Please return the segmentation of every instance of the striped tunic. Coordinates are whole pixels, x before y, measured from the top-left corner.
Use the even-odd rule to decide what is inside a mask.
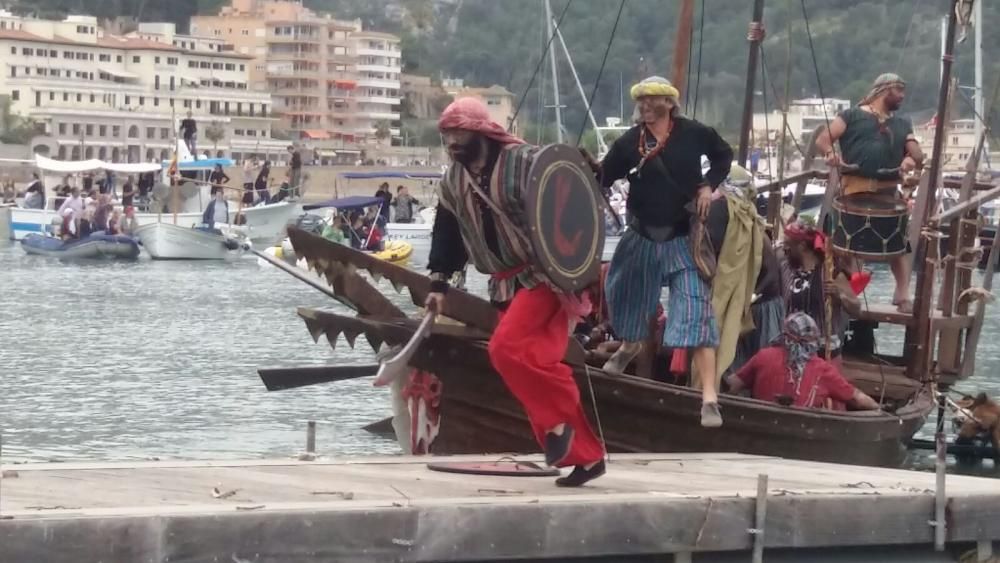
[[[439,185],[439,202],[456,217],[468,256],[478,271],[487,274],[499,274],[524,267],[516,276],[491,276],[489,283],[489,296],[495,302],[507,302],[513,297],[517,282],[528,289],[547,282],[547,278],[534,268],[533,249],[513,229],[527,236],[527,229],[522,191],[528,180],[528,175],[534,156],[541,148],[530,145],[505,145],[500,151],[486,190],[487,195],[514,225],[499,217],[494,218],[499,244],[500,256],[496,255],[487,245],[484,232],[481,198],[473,188],[477,181],[462,164],[452,163]]]

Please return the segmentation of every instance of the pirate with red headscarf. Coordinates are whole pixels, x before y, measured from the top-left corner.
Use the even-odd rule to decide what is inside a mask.
[[[527,186],[528,172],[540,147],[529,145],[492,121],[484,104],[473,98],[459,98],[445,109],[438,123],[452,164],[442,178],[428,264],[433,280],[426,306],[440,311],[448,289],[447,280],[470,260],[479,271],[489,275],[489,298],[502,312],[500,321],[491,338],[488,350],[491,361],[511,392],[522,403],[549,466],[575,466],[571,474],[556,480],[558,486],[579,486],[605,473],[604,448],[588,424],[570,368],[561,362],[567,348],[571,318],[580,316],[579,301],[555,288],[544,274],[533,266],[533,251],[526,235],[522,190]]]
[[[843,269],[834,269],[833,281],[825,279],[826,236],[811,223],[801,219],[788,225],[784,231],[784,282],[786,286],[786,309],[788,313],[802,312],[810,316],[823,332],[824,343],[829,341],[831,356],[839,356],[848,319],[847,312],[855,313],[860,310],[860,303],[857,296],[863,289],[866,282],[862,275],[851,277]],[[827,294],[832,298],[832,316],[827,323],[825,301]]]

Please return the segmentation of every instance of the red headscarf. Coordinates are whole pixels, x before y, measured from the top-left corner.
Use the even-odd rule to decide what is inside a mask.
[[[456,100],[447,106],[440,118],[438,124],[439,130],[443,131],[447,129],[459,129],[477,132],[502,144],[525,144],[525,141],[507,132],[503,127],[492,120],[485,105],[476,98],[464,97]]]
[[[812,250],[820,254],[825,254],[826,250],[826,237],[822,232],[815,228],[800,221],[796,221],[786,226],[784,230],[784,234],[786,239],[792,242],[804,242],[811,245]]]

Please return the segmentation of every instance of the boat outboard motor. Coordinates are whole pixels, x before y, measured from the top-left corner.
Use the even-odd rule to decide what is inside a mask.
[[[324,218],[318,215],[306,213],[298,217],[295,222],[295,227],[301,230],[315,234],[321,234],[324,226]]]

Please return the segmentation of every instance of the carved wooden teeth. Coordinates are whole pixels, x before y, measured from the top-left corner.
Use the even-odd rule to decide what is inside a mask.
[[[348,344],[352,350],[355,348],[355,344],[357,337],[362,331],[356,330],[351,330],[345,329],[343,332],[345,338]]]
[[[310,334],[314,342],[317,343],[320,335],[324,334],[324,328],[320,322],[316,320],[312,319],[305,319],[305,323]]]
[[[326,337],[331,349],[335,349],[336,347],[337,340],[341,332],[340,330],[336,329],[331,329],[326,332]]]

